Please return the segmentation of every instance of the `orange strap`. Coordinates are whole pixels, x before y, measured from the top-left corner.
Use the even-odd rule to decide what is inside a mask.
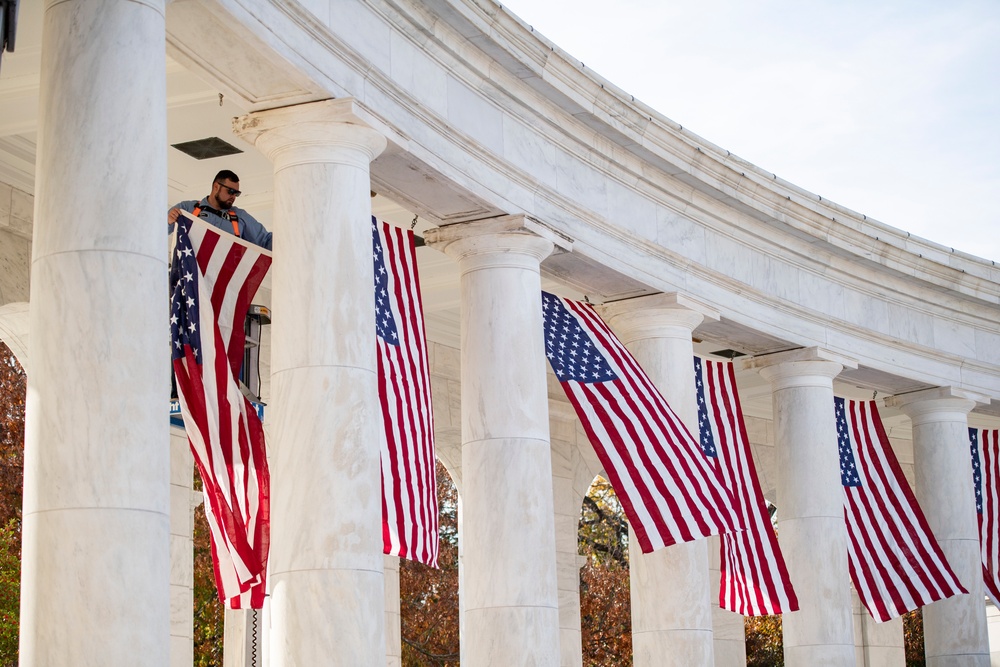
[[[240,236],[237,213],[229,209],[228,213],[233,229],[233,233],[238,237]],[[194,209],[192,213],[194,217],[199,217],[202,208],[199,204]],[[211,212],[220,213],[222,212],[217,212],[213,208]]]

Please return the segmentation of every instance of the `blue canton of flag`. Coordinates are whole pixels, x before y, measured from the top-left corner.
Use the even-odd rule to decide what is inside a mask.
[[[705,397],[705,391],[703,378],[702,365],[697,357],[694,360],[695,378],[698,408],[699,432],[699,439],[702,450],[705,455],[712,458],[717,458],[718,454],[713,435]]]
[[[592,383],[616,380],[617,376],[605,359],[594,346],[590,338],[584,331],[578,322],[554,295],[542,292],[546,354],[555,373],[560,382],[573,381],[584,383]]]
[[[854,451],[851,444],[845,410],[845,399],[835,397],[835,407],[842,482],[843,487],[856,487],[861,486],[861,481],[858,473]]]
[[[979,446],[979,429],[973,428],[969,428],[970,447],[972,462],[974,489],[976,502],[977,514],[983,514],[982,474],[982,469],[979,454],[978,456]]]
[[[379,238],[376,218],[372,215],[373,252],[375,287],[375,305],[377,336],[386,343],[399,346],[399,338],[388,292],[389,288],[389,280],[385,262],[383,247]]]
[[[172,287],[171,302],[171,338],[173,342],[172,355],[173,360],[184,358],[184,345],[191,347],[197,364],[202,364],[200,331],[198,329],[199,315],[197,294],[199,270],[188,232],[191,223],[182,215],[176,224],[184,226],[185,232],[177,235],[178,240],[171,269],[169,282]]]

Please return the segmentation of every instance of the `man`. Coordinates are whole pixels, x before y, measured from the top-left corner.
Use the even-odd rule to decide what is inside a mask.
[[[252,216],[244,210],[234,206],[235,199],[241,194],[239,187],[239,177],[231,170],[221,170],[214,178],[210,194],[199,202],[194,200],[180,202],[168,211],[169,230],[172,230],[181,210],[187,211],[216,227],[235,234],[249,242],[270,250],[272,249],[272,234]]]

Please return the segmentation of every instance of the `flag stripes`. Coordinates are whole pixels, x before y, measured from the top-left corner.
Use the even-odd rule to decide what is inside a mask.
[[[972,457],[974,489],[980,535],[981,557],[984,584],[987,593],[996,605],[1000,607],[1000,534],[1000,430],[996,430],[969,428],[970,446]]]
[[[874,401],[850,401],[835,397],[835,408],[841,454],[842,483],[845,490],[845,517],[848,533],[849,562],[852,580],[862,602],[876,621],[883,622],[937,600],[967,592],[958,580],[937,543],[892,451]]]
[[[732,507],[732,498],[718,473],[702,454],[698,444],[630,354],[590,305],[542,293],[546,354],[601,461],[644,553],[669,545],[738,529],[740,523]]]
[[[742,531],[723,535],[721,539],[721,578],[719,603],[722,608],[748,616],[775,614],[798,610],[799,606],[764,498],[754,464],[738,395],[733,364],[694,357],[700,436],[703,452],[715,461],[735,501],[736,508],[746,529]]]
[[[413,233],[373,218],[372,222],[379,390],[384,429],[381,454],[383,494],[383,533],[384,553],[410,559],[436,567],[439,549],[434,432],[428,355]]]
[[[171,336],[179,402],[192,453],[202,479],[206,515],[210,530],[215,576],[220,599],[230,608],[261,608],[264,598],[269,536],[269,479],[263,430],[256,411],[239,390],[237,380],[244,349],[243,321],[250,301],[271,264],[269,254],[184,213],[177,223],[177,238],[171,270]]]

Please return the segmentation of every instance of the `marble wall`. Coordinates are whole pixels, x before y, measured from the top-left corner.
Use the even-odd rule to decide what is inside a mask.
[[[26,302],[29,297],[29,286],[32,226],[34,201],[33,196],[8,184],[0,182],[0,305],[19,301]]]

